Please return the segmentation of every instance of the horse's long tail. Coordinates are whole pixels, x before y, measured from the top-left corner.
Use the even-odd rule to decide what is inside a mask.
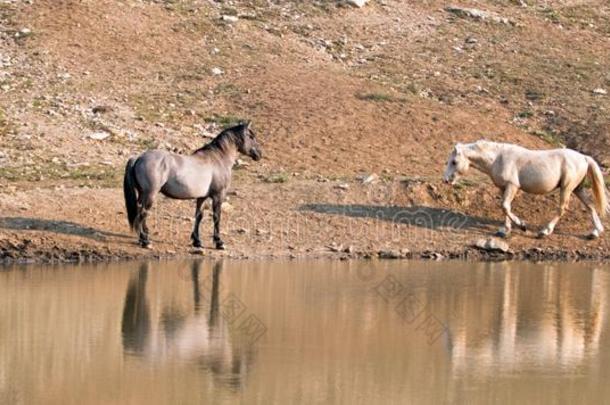
[[[130,158],[127,163],[125,170],[123,188],[126,210],[130,227],[133,231],[135,227],[136,218],[138,214],[138,206],[136,190],[136,180],[134,172],[134,168],[137,158]]]
[[[608,202],[605,185],[604,179],[600,168],[593,158],[587,156],[586,159],[588,163],[588,171],[587,173],[591,181],[593,194],[596,208],[599,214],[602,218],[606,213],[610,211],[610,207],[608,206]]]

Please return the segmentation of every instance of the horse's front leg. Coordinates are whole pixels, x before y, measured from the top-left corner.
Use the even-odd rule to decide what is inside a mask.
[[[512,222],[519,227],[524,231],[526,230],[526,226],[525,222],[520,219],[512,213],[511,206],[512,202],[515,197],[518,190],[517,186],[512,184],[508,184],[504,189],[502,203],[502,208],[505,214],[505,222],[504,226],[500,228],[496,234],[496,236],[503,237],[507,237],[510,233],[512,229]]]
[[[198,198],[196,201],[195,218],[194,227],[191,236],[192,243],[193,247],[197,248],[201,248],[202,244],[199,235],[199,230],[201,221],[203,217],[202,206],[206,198]]]
[[[225,196],[221,193],[212,197],[212,206],[213,212],[214,230],[213,239],[216,249],[223,250],[224,248],[224,242],[221,240],[220,233],[221,210],[223,201]]]

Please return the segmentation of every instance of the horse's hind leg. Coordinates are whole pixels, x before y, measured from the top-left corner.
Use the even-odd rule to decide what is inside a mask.
[[[504,226],[499,229],[496,235],[500,237],[505,237],[509,235],[511,231],[512,227],[512,223],[514,223],[524,231],[525,231],[526,227],[525,222],[521,220],[515,215],[512,213],[511,206],[512,202],[515,197],[518,190],[518,187],[512,184],[510,184],[505,187],[503,194],[502,208],[505,214],[505,222]]]
[[[557,215],[538,233],[538,238],[543,238],[551,234],[554,230],[556,225],[560,219],[564,214],[569,204],[570,195],[575,188],[567,186],[561,188],[560,193],[560,198],[559,211]]]
[[[602,232],[603,232],[604,228],[593,204],[587,196],[583,187],[579,186],[574,192],[577,197],[590,212],[592,217],[592,221],[594,226],[594,230],[587,236],[591,239],[595,239],[599,237]]]
[[[220,237],[220,231],[221,209],[224,198],[223,192],[213,196],[212,197],[213,218],[214,224],[214,230],[213,239],[216,249],[220,249],[220,250],[224,249],[224,243]]]
[[[195,219],[193,231],[191,235],[191,239],[192,241],[193,247],[197,248],[201,248],[202,244],[199,235],[199,231],[200,223],[203,217],[202,206],[206,198],[198,198],[196,201]]]
[[[146,221],[148,216],[148,212],[153,207],[154,197],[152,193],[142,193],[140,201],[140,208],[137,220],[139,237],[139,242],[140,246],[145,248],[149,248],[151,244],[149,238],[149,229]]]

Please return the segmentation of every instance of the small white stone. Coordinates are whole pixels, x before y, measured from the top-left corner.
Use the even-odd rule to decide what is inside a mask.
[[[215,67],[211,69],[211,73],[216,76],[224,74],[224,71],[221,69],[217,67]]]
[[[346,0],[347,3],[360,8],[367,4],[369,0]]]
[[[375,182],[377,179],[378,181],[378,175],[374,173],[365,177],[362,181],[363,184],[369,184]]]
[[[110,135],[108,132],[102,131],[98,131],[100,132],[95,132],[90,134],[89,137],[90,139],[95,140],[104,140],[111,136]]]
[[[230,23],[235,23],[240,19],[236,16],[228,15],[222,15],[221,20],[222,18],[222,21]]]

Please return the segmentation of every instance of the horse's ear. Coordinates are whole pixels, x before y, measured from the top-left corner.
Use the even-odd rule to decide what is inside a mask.
[[[454,151],[457,155],[458,154],[462,151],[463,147],[463,144],[458,142],[458,144],[457,142],[454,147]]]
[[[249,129],[251,124],[251,120],[246,120],[244,123],[246,129]]]

